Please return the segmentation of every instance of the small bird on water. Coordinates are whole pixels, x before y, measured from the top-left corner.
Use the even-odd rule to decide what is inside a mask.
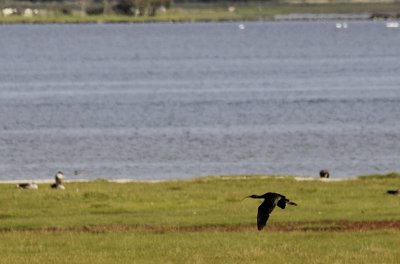
[[[286,207],[286,204],[297,206],[296,202],[292,202],[283,195],[277,193],[269,192],[262,195],[251,195],[244,198],[264,199],[264,202],[258,207],[257,222],[257,226],[258,230],[262,230],[266,225],[268,219],[271,213],[274,209],[277,206],[283,209]]]

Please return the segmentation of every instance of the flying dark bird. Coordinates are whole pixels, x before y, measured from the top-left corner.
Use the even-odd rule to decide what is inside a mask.
[[[266,225],[268,219],[271,213],[274,209],[277,206],[283,209],[286,207],[286,204],[294,205],[297,206],[297,204],[293,202],[292,202],[283,195],[276,193],[269,192],[262,195],[251,195],[245,198],[264,199],[264,202],[258,207],[257,222],[257,226],[258,230],[262,230]]]

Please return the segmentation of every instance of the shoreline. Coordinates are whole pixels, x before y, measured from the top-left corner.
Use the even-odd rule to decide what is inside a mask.
[[[175,180],[146,180],[126,179],[102,179],[98,178],[100,179],[73,179],[65,180],[62,182],[67,183],[83,183],[101,181],[109,182],[114,183],[122,183],[139,182],[152,183],[156,183],[172,181],[177,181]],[[0,180],[0,184],[12,184],[27,183],[46,184],[50,184],[54,183],[54,179],[32,179],[30,180]]]
[[[159,24],[166,23],[170,24],[201,23],[223,23],[236,22],[238,23],[251,22],[327,22],[344,21],[348,22],[353,21],[353,22],[360,21],[371,21],[394,22],[400,21],[399,17],[394,18],[386,17],[377,17],[363,13],[352,14],[358,18],[355,18],[345,13],[341,14],[301,13],[290,13],[286,14],[282,14],[276,15],[272,18],[227,18],[205,19],[201,18],[191,19],[149,19],[139,20],[121,17],[122,18],[108,19],[93,17],[89,17],[88,19],[70,18],[66,20],[59,18],[54,19],[50,17],[45,17],[38,19],[27,19],[24,17],[17,17],[13,20],[3,19],[0,15],[0,25],[58,25],[66,25],[70,24],[83,25],[100,24],[98,25],[127,24]]]
[[[388,172],[384,173],[367,174],[341,178],[323,178],[316,176],[307,176],[285,175],[262,175],[258,174],[240,175],[214,175],[202,176],[187,178],[156,179],[136,179],[122,178],[108,179],[104,178],[88,179],[81,178],[71,179],[65,179],[63,183],[81,183],[96,182],[123,183],[152,183],[175,182],[203,181],[222,180],[227,180],[232,181],[232,180],[275,179],[292,179],[298,182],[310,181],[329,182],[333,182],[350,181],[366,179],[395,178],[400,178],[400,172]],[[0,184],[14,184],[25,183],[48,184],[54,183],[54,179],[48,178],[50,179],[36,179],[4,180],[0,180]]]
[[[113,13],[106,14],[100,13],[92,14],[78,15],[73,12],[69,14],[64,14],[59,11],[43,11],[43,14],[33,15],[24,15],[24,6],[17,6],[14,8],[19,9],[19,13],[8,15],[0,15],[0,24],[105,24],[122,23],[126,24],[135,23],[182,23],[205,22],[221,22],[280,21],[298,21],[367,20],[400,20],[400,3],[328,3],[298,4],[288,3],[284,4],[258,3],[230,3],[228,4],[213,4],[193,5],[177,4],[172,6],[168,9],[160,9],[155,16],[132,16]]]
[[[326,178],[302,176],[267,176],[269,175],[262,176],[258,175],[238,176],[222,176],[210,176],[198,177],[183,179],[149,179],[145,180],[121,178],[117,179],[105,179],[101,178],[95,179],[70,179],[62,181],[65,183],[84,183],[100,181],[108,182],[113,183],[160,183],[165,182],[188,181],[205,180],[209,179],[232,180],[242,180],[246,179],[248,180],[253,178],[262,179],[293,179],[296,181],[310,181],[333,182],[355,180],[359,179],[359,176],[350,178]],[[32,179],[30,180],[0,180],[0,184],[12,184],[27,183],[46,184],[50,184],[54,183],[54,179]]]

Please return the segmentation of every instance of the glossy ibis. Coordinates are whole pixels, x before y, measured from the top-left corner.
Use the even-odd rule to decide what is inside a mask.
[[[266,225],[268,219],[271,213],[274,209],[277,206],[283,209],[286,207],[286,204],[294,205],[297,206],[297,204],[293,202],[292,202],[283,195],[277,193],[269,192],[262,195],[251,195],[245,198],[263,199],[265,199],[264,200],[258,208],[257,221],[257,226],[258,230],[262,230]]]

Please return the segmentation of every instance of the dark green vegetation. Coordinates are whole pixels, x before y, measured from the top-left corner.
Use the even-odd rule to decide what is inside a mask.
[[[39,190],[21,190],[10,184],[0,184],[0,257],[3,263],[155,263],[171,263],[260,263],[267,258],[269,263],[394,263],[400,258],[398,247],[400,241],[400,197],[386,194],[387,189],[396,189],[400,187],[400,174],[392,174],[385,176],[374,176],[342,181],[299,181],[291,177],[269,177],[253,176],[231,177],[209,177],[192,180],[170,181],[156,183],[134,182],[121,184],[104,181],[97,181],[86,183],[66,183],[66,190],[53,190],[47,185],[39,185]],[[276,208],[272,214],[265,229],[259,233],[256,227],[257,208],[261,201],[242,198],[250,194],[262,194],[270,190],[283,194],[300,205],[283,210]]]
[[[79,6],[68,8],[62,5],[53,5],[51,9],[42,10],[37,8],[37,14],[29,15],[24,15],[26,6],[20,6],[16,14],[7,16],[0,16],[0,23],[126,23],[149,22],[189,22],[212,21],[241,21],[274,20],[276,15],[299,13],[325,14],[332,13],[352,14],[369,13],[368,18],[398,18],[400,13],[400,3],[365,3],[333,4],[280,4],[275,1],[244,2],[238,1],[236,2],[229,2],[201,4],[195,4],[179,3],[163,5],[157,2],[154,6],[138,7],[134,5],[128,5],[123,12],[116,7],[103,7],[100,2],[99,5],[92,8],[85,6]],[[30,7],[32,10],[36,8],[32,6]]]

